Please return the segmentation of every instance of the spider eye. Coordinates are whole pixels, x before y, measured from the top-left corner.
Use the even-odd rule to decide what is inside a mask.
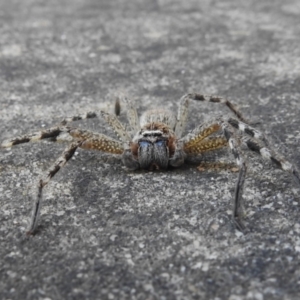
[[[140,140],[139,145],[141,148],[148,147],[151,143],[147,141],[141,141]]]
[[[157,142],[156,140],[155,145],[160,146],[164,146],[165,145],[165,141],[161,140],[158,141]]]

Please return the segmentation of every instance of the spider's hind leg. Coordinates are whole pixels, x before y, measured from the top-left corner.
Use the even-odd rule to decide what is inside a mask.
[[[262,132],[256,129],[249,125],[235,119],[231,118],[223,122],[227,123],[240,132],[247,135],[242,137],[241,140],[250,150],[255,152],[261,155],[264,159],[273,163],[277,167],[287,172],[291,173],[297,184],[300,186],[300,177],[299,170],[292,164],[281,156],[279,153],[272,149],[270,143]]]
[[[227,99],[226,99],[222,97],[210,95],[206,95],[197,93],[189,93],[191,94],[187,94],[181,98],[184,98],[194,100],[196,101],[209,102],[222,104],[226,106],[235,114],[237,118],[245,123],[249,124],[253,123],[250,120],[246,119],[237,107],[237,106]]]
[[[282,170],[290,173],[293,177],[296,183],[300,186],[300,174],[298,169],[291,163],[283,158],[280,154],[273,150],[268,147],[259,141],[252,138],[247,138],[243,137],[243,142],[250,150],[255,152],[261,155],[264,159],[273,163],[276,167],[281,169]]]
[[[246,175],[247,169],[247,165],[242,155],[241,149],[239,143],[239,141],[234,132],[225,125],[227,124],[222,124],[223,130],[224,135],[228,142],[228,144],[239,168],[239,172],[238,177],[235,188],[233,203],[232,210],[232,214],[233,220],[235,225],[238,230],[243,231],[245,228],[242,221],[243,215],[243,192]]]
[[[243,197],[242,197],[247,167],[242,155],[237,136],[235,134],[234,129],[229,127],[228,123],[222,120],[218,120],[211,122],[202,124],[199,126],[191,133],[182,138],[184,151],[187,155],[200,154],[213,150],[217,150],[226,146],[229,146],[239,168],[239,172],[238,179],[236,184],[232,208],[232,215],[235,226],[238,230],[243,231],[244,227],[242,220],[243,216]],[[215,136],[209,137],[211,135],[222,130],[224,137]]]

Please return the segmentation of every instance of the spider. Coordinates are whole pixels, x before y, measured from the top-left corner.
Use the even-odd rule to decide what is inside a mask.
[[[62,133],[67,133],[72,136],[73,140],[38,183],[37,196],[34,200],[31,218],[27,234],[34,234],[36,230],[40,213],[43,189],[51,179],[72,157],[78,148],[97,150],[120,155],[123,163],[128,169],[135,170],[139,169],[158,170],[164,170],[170,167],[179,167],[184,164],[186,159],[194,155],[203,156],[206,152],[220,149],[225,147],[229,147],[239,169],[233,200],[232,211],[232,218],[236,228],[243,231],[244,227],[242,220],[242,196],[247,168],[241,149],[241,144],[245,145],[252,151],[256,152],[266,159],[272,162],[279,168],[292,174],[296,181],[300,186],[300,175],[298,170],[289,162],[268,146],[268,141],[262,133],[250,125],[233,103],[224,98],[216,96],[208,96],[196,93],[191,93],[183,96],[180,100],[177,118],[172,112],[162,109],[156,109],[147,111],[142,115],[140,123],[136,109],[130,100],[123,96],[121,100],[127,105],[127,116],[130,128],[126,130],[116,115],[101,111],[99,113],[94,111],[64,119],[59,125],[37,132],[20,136],[3,142],[0,147],[4,148],[27,142],[49,138],[56,138]],[[211,102],[226,105],[237,118],[217,117],[208,122],[203,123],[187,134],[183,135],[188,116],[188,108],[190,100]],[[102,116],[118,136],[119,140],[113,139],[105,135],[69,126],[70,122]],[[119,101],[117,101],[116,114],[119,114]]]

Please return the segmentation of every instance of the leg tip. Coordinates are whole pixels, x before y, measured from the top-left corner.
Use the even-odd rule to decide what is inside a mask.
[[[242,233],[244,233],[246,228],[241,219],[237,217],[234,217],[233,222],[236,229]]]

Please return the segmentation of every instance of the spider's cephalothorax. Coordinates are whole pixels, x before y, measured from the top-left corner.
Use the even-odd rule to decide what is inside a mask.
[[[120,155],[125,166],[133,170],[139,169],[162,170],[170,166],[177,167],[183,164],[186,158],[196,155],[203,155],[209,151],[217,150],[224,147],[229,147],[239,168],[239,172],[235,190],[232,211],[234,223],[238,229],[243,230],[242,215],[242,194],[247,168],[241,150],[241,144],[245,145],[252,151],[256,152],[283,170],[291,173],[295,180],[300,186],[300,177],[298,169],[283,158],[276,152],[269,148],[267,140],[261,132],[253,128],[232,103],[224,98],[199,94],[187,94],[181,98],[177,118],[170,112],[163,109],[150,110],[143,115],[140,123],[135,107],[124,96],[122,101],[126,103],[128,120],[130,127],[127,131],[116,116],[102,111],[98,113],[90,112],[65,119],[57,126],[34,133],[25,135],[3,142],[0,147],[9,147],[22,143],[48,138],[57,138],[61,133],[66,132],[74,139],[48,171],[45,177],[39,180],[37,197],[34,201],[28,234],[33,234],[36,228],[40,211],[43,188],[50,180],[67,162],[74,154],[78,148],[98,150]],[[189,100],[204,101],[224,104],[235,114],[236,118],[226,118],[220,117],[212,120],[207,123],[202,123],[191,132],[183,136],[188,114],[188,106]],[[102,134],[67,126],[72,121],[97,117],[102,116],[112,128],[118,136],[119,140],[114,139]],[[118,107],[116,115],[121,113]]]
[[[135,158],[136,156],[139,163],[139,167],[143,169],[167,169],[169,162],[169,158],[172,153],[173,144],[175,143],[171,141],[175,139],[171,135],[170,128],[166,127],[164,123],[150,123],[145,126],[140,132],[136,138],[136,143],[134,140],[131,145],[132,154]]]
[[[123,160],[124,164],[131,169],[135,169],[137,168],[154,170],[165,169],[169,166],[170,158],[174,155],[176,138],[174,134],[175,117],[167,111],[161,110],[152,110],[147,112],[142,116],[141,129],[133,138],[130,146],[132,157],[132,161],[137,162],[139,164],[133,163],[127,160]]]

